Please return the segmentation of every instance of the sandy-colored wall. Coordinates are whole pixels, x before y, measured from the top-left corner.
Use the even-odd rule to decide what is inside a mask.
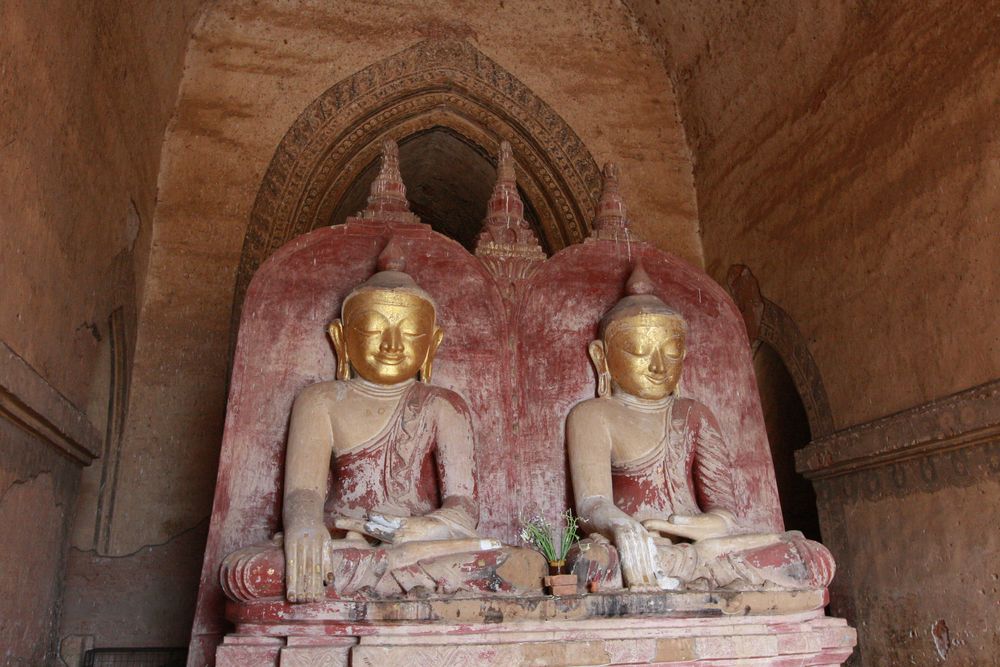
[[[707,268],[720,281],[734,262],[751,266],[765,295],[782,306],[798,323],[821,370],[837,429],[860,424],[1000,377],[1000,39],[1000,9],[996,2],[793,2],[673,3],[627,0],[669,62],[693,155]],[[996,569],[1000,546],[991,539],[1000,490],[992,445],[979,444],[957,461],[920,452],[912,462],[817,481],[824,538],[841,565],[833,592],[835,610],[857,624],[863,664],[930,664],[941,659],[930,627],[940,619],[951,631],[950,664],[977,664],[994,659],[998,639]],[[917,424],[898,426],[902,444],[934,439]],[[957,434],[956,442],[982,442],[973,435]],[[968,468],[968,474],[942,475],[955,466]],[[920,480],[939,471],[932,489]]]
[[[107,414],[110,356],[108,317],[116,307],[125,309],[125,338],[134,340],[136,290],[140,288],[155,203],[162,141],[177,92],[194,2],[132,3],[14,0],[0,3],[0,231],[0,341],[5,361],[0,404],[0,520],[5,536],[0,552],[0,596],[8,606],[0,610],[0,664],[49,664],[56,651],[67,543],[74,517],[92,526],[94,519],[75,512],[83,462],[99,452]],[[15,425],[17,411],[27,405],[35,422],[60,430],[71,420],[92,451],[78,461],[59,452],[60,436],[48,438]],[[86,488],[96,488],[103,462],[100,458],[82,473]],[[17,382],[5,371],[17,367]]]
[[[78,466],[55,452],[45,441],[19,428],[0,415],[0,523],[4,528],[4,539],[0,551],[0,665],[48,665],[56,653],[56,637],[61,599],[64,550],[79,478]]]
[[[843,554],[839,563],[846,585],[834,592],[853,601],[851,607],[838,609],[838,613],[848,613],[859,634],[860,651],[865,665],[939,664],[978,665],[993,664],[1000,646],[997,624],[1000,620],[1000,568],[997,564],[1000,540],[996,527],[1000,521],[1000,477],[997,464],[1000,442],[976,449],[958,458],[945,455],[903,465],[818,483],[822,493],[837,499],[823,508],[823,529],[833,535]],[[967,466],[972,475],[956,473],[956,466]],[[947,478],[949,483],[927,479],[928,475]]]
[[[1000,516],[1000,379],[815,441],[797,454],[799,468],[816,483],[823,536],[838,557],[838,575],[830,589],[833,608],[857,626],[863,664],[994,664],[1000,643],[1000,533],[995,529]]]
[[[0,283],[5,287],[0,305],[0,337],[77,407],[87,409],[95,376],[101,342],[108,315],[134,288],[129,282],[143,270],[133,270],[134,251],[143,247],[139,237],[148,233],[155,203],[160,149],[177,90],[192,3],[162,3],[143,9],[112,3],[23,1],[0,4],[0,21],[4,35],[0,48],[4,72],[0,83],[0,225]],[[92,407],[95,422],[103,421],[106,404]],[[129,214],[133,201],[138,217]]]
[[[997,104],[1000,93],[1000,13],[995,2],[808,2],[664,3],[630,0],[630,5],[662,47],[671,66],[692,150],[708,271],[721,281],[733,262],[751,266],[765,294],[791,314],[805,335],[822,373],[838,427],[845,427],[985,382],[1000,374],[1000,119]]]

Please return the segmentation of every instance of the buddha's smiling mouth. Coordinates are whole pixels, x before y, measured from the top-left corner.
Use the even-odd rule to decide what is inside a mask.
[[[654,384],[661,385],[665,383],[668,377],[667,375],[656,375],[648,374],[644,377],[646,377],[648,381]]]
[[[401,364],[406,359],[405,355],[394,355],[378,354],[375,358],[378,363],[385,365],[393,366]]]

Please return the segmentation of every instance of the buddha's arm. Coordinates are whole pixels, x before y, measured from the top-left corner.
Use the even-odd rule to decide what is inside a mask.
[[[599,533],[613,540],[615,520],[631,518],[614,505],[612,498],[611,459],[611,442],[606,422],[606,415],[598,409],[599,405],[588,401],[571,411],[567,419],[566,434],[571,475],[577,512],[585,531]]]
[[[618,549],[626,584],[631,588],[656,588],[662,575],[655,555],[655,547],[650,536],[642,524],[621,510],[614,504],[611,474],[611,441],[608,421],[611,416],[604,411],[599,398],[576,406],[567,419],[566,434],[576,509],[584,529],[589,533],[597,532],[612,540]]]
[[[449,526],[451,537],[475,536],[478,523],[479,509],[476,497],[474,437],[471,416],[465,402],[458,404],[452,401],[441,400],[437,423],[437,443],[436,460],[442,504],[440,509],[430,513],[431,517]]]
[[[330,570],[326,545],[331,539],[323,520],[323,509],[332,450],[332,429],[328,410],[321,386],[306,388],[296,399],[292,413],[286,457],[283,516],[287,598],[292,602],[317,600],[323,597],[323,582]]]
[[[688,414],[688,427],[694,437],[694,464],[692,468],[693,479],[699,505],[704,512],[719,510],[730,512],[736,509],[737,502],[733,472],[734,468],[727,445],[721,434],[721,430],[715,417],[707,407],[696,403]]]

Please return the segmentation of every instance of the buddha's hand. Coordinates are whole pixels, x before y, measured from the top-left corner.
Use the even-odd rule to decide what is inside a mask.
[[[723,510],[714,510],[706,513],[689,515],[681,514],[673,514],[668,517],[667,521],[652,519],[644,521],[643,524],[647,529],[671,536],[697,541],[727,536],[732,534],[735,529],[735,519],[732,514]]]
[[[289,602],[313,602],[324,599],[324,583],[332,583],[333,578],[331,556],[332,541],[328,529],[320,522],[316,525],[298,526],[286,531],[284,537],[286,596]]]
[[[450,528],[444,523],[428,516],[402,517],[378,513],[370,513],[364,525],[364,532],[384,542],[391,544],[399,544],[415,541],[426,541],[447,539],[452,536]]]
[[[613,519],[612,528],[614,542],[619,554],[622,570],[626,585],[631,589],[645,590],[654,590],[662,587],[664,575],[659,564],[656,548],[651,536],[643,525],[630,517]]]

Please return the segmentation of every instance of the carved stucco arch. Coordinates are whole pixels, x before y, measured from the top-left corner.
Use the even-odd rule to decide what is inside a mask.
[[[803,404],[814,441],[834,431],[834,419],[818,366],[810,351],[806,340],[792,318],[775,303],[763,297],[757,280],[749,268],[743,265],[732,265],[729,270],[726,281],[728,289],[743,316],[752,350],[756,350],[762,342],[773,348],[787,368]]]
[[[587,237],[600,186],[599,167],[574,131],[544,102],[516,78],[464,40],[426,40],[380,61],[335,84],[312,102],[294,122],[278,146],[265,175],[253,207],[237,273],[232,329],[235,333],[245,292],[254,272],[266,258],[292,238],[329,223],[335,207],[357,176],[376,159],[381,141],[387,137],[399,140],[435,128],[444,128],[458,134],[485,155],[496,156],[501,139],[511,142],[518,167],[519,184],[535,209],[549,248],[556,250]]]

